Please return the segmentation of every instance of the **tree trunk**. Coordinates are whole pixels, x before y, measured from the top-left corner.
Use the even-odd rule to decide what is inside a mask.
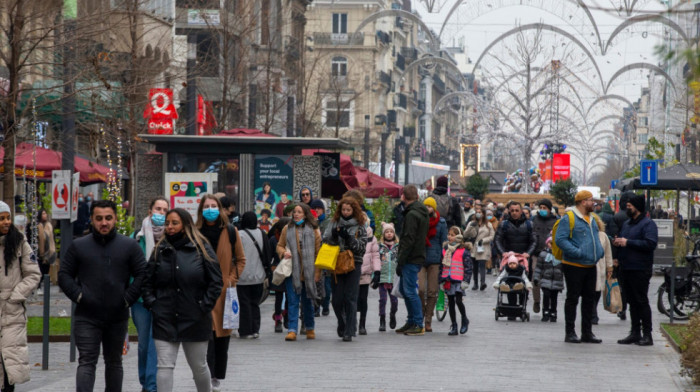
[[[3,165],[4,169],[3,184],[3,201],[9,205],[12,211],[14,211],[15,178],[14,168],[15,164],[15,146],[14,125],[12,121],[8,122],[9,127],[9,131],[5,132],[5,140],[3,144],[4,152],[4,158]],[[10,105],[12,108],[14,105]]]

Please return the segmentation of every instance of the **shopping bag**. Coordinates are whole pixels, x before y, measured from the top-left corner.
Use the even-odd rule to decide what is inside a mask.
[[[240,308],[237,291],[235,287],[228,287],[226,290],[226,294],[223,318],[223,329],[239,329],[240,313]]]
[[[320,269],[327,270],[335,271],[337,258],[340,251],[340,247],[336,245],[332,245],[323,243],[321,247],[316,258],[315,262],[315,266]]]
[[[393,282],[393,287],[391,293],[392,296],[399,298],[404,298],[400,291],[399,286],[400,288],[400,280],[401,278],[397,275],[395,273]]]
[[[275,269],[273,273],[272,284],[275,285],[281,285],[287,277],[291,276],[293,266],[292,265],[292,258],[283,258],[280,262]]]
[[[609,279],[611,280],[606,280],[603,294],[604,302],[603,300],[604,309],[611,313],[616,314],[622,310],[622,302],[619,284],[617,279]]]
[[[444,311],[445,309],[445,294],[444,290],[439,290],[437,302],[436,306],[436,310],[440,311]]]

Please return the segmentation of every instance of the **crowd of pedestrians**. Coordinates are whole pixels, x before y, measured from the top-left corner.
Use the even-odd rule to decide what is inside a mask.
[[[566,288],[564,338],[567,343],[602,343],[593,331],[604,280],[617,276],[630,310],[631,330],[619,344],[651,345],[651,312],[647,295],[657,237],[656,224],[646,215],[643,195],[624,194],[618,214],[586,190],[576,193],[575,205],[559,213],[548,198],[526,205],[513,201],[506,205],[473,199],[460,201],[447,192],[447,177],[441,177],[434,192],[421,201],[416,186],[406,185],[390,222],[376,222],[361,193],[349,190],[331,213],[306,185],[298,191],[298,203],[283,196],[276,211],[284,215],[262,225],[255,211],[237,213],[234,201],[223,195],[203,195],[195,216],[183,209],[171,208],[165,197],[152,199],[147,216],[132,239],[117,233],[117,207],[112,201],[89,199],[86,234],[72,242],[60,264],[58,282],[65,295],[75,303],[75,340],[79,353],[76,390],[93,391],[100,348],[104,359],[106,391],[120,391],[123,377],[121,354],[130,312],[138,333],[138,375],[143,391],[171,391],[178,350],[182,347],[198,392],[224,390],[230,342],[234,332],[224,321],[226,294],[235,289],[240,306],[240,320],[236,335],[241,339],[259,339],[261,322],[260,301],[268,291],[274,293],[274,332],[281,333],[286,329],[285,341],[316,339],[315,318],[329,315],[331,305],[337,321],[337,336],[346,343],[367,333],[369,289],[379,290],[379,329],[417,337],[430,332],[439,292],[445,295],[450,321],[449,336],[468,333],[469,323],[465,293],[487,289],[487,276],[494,272],[493,287],[508,294],[508,302],[514,304],[532,294],[534,313],[542,312],[541,322],[557,322],[557,296]],[[34,258],[24,235],[12,224],[10,207],[0,201],[0,246],[6,272],[0,279],[3,307],[2,360],[3,392],[29,379],[26,355],[26,321],[23,303],[37,286],[43,271],[55,256],[51,225],[45,213],[40,214],[38,258]],[[354,266],[348,273],[336,274],[319,269],[315,262],[322,244],[338,245],[341,252],[351,252]],[[285,280],[272,284],[274,269],[288,269]],[[396,320],[401,298],[407,310],[406,321]],[[579,312],[581,322],[579,339],[574,327]],[[259,197],[270,198],[264,187]]]

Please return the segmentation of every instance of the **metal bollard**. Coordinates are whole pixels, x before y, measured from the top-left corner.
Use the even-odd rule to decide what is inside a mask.
[[[49,366],[49,350],[50,306],[50,285],[51,283],[49,274],[43,274],[44,292],[43,317],[43,329],[42,352],[42,370],[48,370]]]
[[[675,289],[676,269],[676,265],[675,260],[671,266],[671,279],[669,291],[668,293],[669,297],[670,310],[669,313],[670,320],[670,324],[674,324],[674,316],[673,316],[675,309],[674,305]]]
[[[71,323],[70,338],[70,342],[69,361],[71,362],[75,362],[76,360],[76,346],[75,344],[74,323],[76,303],[72,302],[71,309]]]

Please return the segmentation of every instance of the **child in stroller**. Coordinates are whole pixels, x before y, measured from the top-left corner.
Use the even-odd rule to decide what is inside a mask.
[[[509,321],[513,321],[518,317],[529,320],[529,315],[526,311],[527,299],[527,290],[532,290],[532,285],[527,276],[527,258],[518,258],[516,254],[510,252],[504,255],[504,262],[505,266],[492,286],[499,291],[497,307],[496,308],[496,320],[500,316],[507,316]],[[502,302],[502,294],[507,294],[509,304],[505,305]]]

